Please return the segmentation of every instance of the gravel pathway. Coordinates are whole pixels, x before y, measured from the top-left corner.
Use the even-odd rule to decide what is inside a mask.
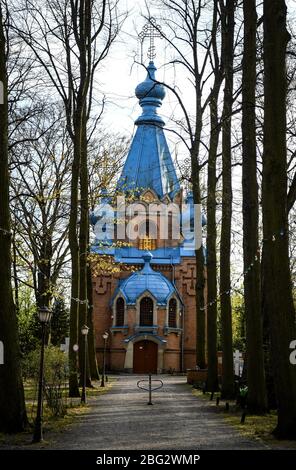
[[[138,390],[136,385],[138,380],[145,378],[137,376],[119,376],[111,391],[98,398],[90,408],[90,412],[77,419],[76,424],[61,433],[45,436],[51,442],[45,448],[50,449],[121,450],[171,450],[236,449],[267,449],[266,445],[260,441],[247,439],[238,434],[235,429],[227,424],[221,416],[207,409],[204,401],[193,396],[184,376],[160,376],[164,383],[164,387],[153,395],[153,406],[147,406],[147,392]]]

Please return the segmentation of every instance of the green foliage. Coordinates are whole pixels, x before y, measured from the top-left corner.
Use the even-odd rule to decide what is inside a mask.
[[[32,289],[22,284],[19,288],[19,301],[18,324],[21,351],[24,356],[36,349],[41,340],[41,325],[37,315],[35,299]],[[55,346],[60,346],[69,335],[69,311],[67,308],[63,299],[59,299],[54,302],[52,318],[50,329],[50,342]]]
[[[61,351],[58,347],[48,346],[45,350],[44,375],[44,393],[48,407],[54,416],[63,416],[66,412],[66,397],[63,392],[68,378],[68,358],[66,354]],[[40,347],[30,352],[23,360],[23,375],[25,380],[32,379],[35,383],[35,387],[37,387],[39,378],[40,352]]]
[[[220,301],[218,301],[217,304],[217,349],[218,351],[222,351],[221,333],[221,314]]]
[[[242,295],[238,294],[234,294],[232,297],[232,316],[233,338],[233,345],[234,349],[238,349],[241,351],[245,351],[246,345],[246,332],[244,300]]]
[[[233,341],[233,350],[238,349],[241,351],[245,351],[246,347],[246,332],[245,315],[244,300],[242,295],[238,294],[233,294],[231,299],[232,305],[232,319]],[[218,350],[222,350],[221,337],[221,316],[220,303],[218,303],[217,333],[218,341]]]
[[[62,381],[65,382],[67,378],[68,372],[68,360],[67,355],[63,352],[57,347],[51,346],[47,346],[45,349],[44,376],[44,380],[46,384],[55,383]],[[23,374],[25,379],[31,379],[38,380],[39,376],[40,352],[40,346],[35,349],[35,350],[30,352],[22,361],[22,366]]]
[[[25,356],[36,348],[39,343],[38,330],[36,324],[37,322],[36,307],[33,295],[32,289],[22,284],[19,289],[19,300],[18,323],[18,327],[20,346],[21,351],[24,357]]]
[[[58,299],[60,300],[56,300],[53,309],[51,324],[51,343],[55,346],[60,346],[60,344],[64,343],[65,338],[69,336],[69,311],[66,307],[63,299]]]

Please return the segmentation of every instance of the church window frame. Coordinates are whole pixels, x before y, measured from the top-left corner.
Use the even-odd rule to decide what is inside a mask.
[[[141,326],[148,327],[153,326],[154,322],[153,323],[154,317],[154,303],[150,296],[145,296],[140,300],[139,307],[140,312],[139,322],[139,326]]]
[[[146,291],[141,294],[141,296],[137,299],[136,306],[136,325],[137,327],[141,327],[140,322],[140,305],[141,301],[144,297],[148,297],[152,300],[153,304],[153,326],[156,326],[157,324],[157,314],[158,316],[157,309],[157,304],[156,300],[151,294],[149,291]]]
[[[121,326],[122,328],[126,326],[127,318],[127,305],[126,300],[120,291],[114,299],[112,305],[112,328],[114,328],[120,330]],[[116,316],[117,310],[116,308],[117,304],[117,300],[120,298],[122,298],[124,302],[124,317],[123,324],[119,326],[117,326],[117,314]]]
[[[170,330],[176,330],[180,328],[180,302],[177,296],[176,295],[172,295],[168,300],[167,302],[166,317],[166,328]],[[169,316],[170,316],[170,311],[169,313],[170,305],[170,301],[174,299],[176,303],[176,317],[175,326],[170,326],[171,324]]]
[[[168,327],[171,328],[177,328],[177,317],[178,305],[177,301],[175,297],[173,297],[169,300],[168,305]]]
[[[116,327],[120,327],[124,326],[125,322],[125,302],[123,298],[124,297],[117,297],[115,304],[115,325]]]

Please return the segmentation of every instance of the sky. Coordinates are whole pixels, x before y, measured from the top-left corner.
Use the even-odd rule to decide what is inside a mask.
[[[107,109],[104,119],[108,127],[110,126],[114,131],[125,134],[129,136],[133,134],[134,130],[134,122],[141,112],[141,110],[134,92],[137,85],[145,79],[147,74],[143,66],[137,63],[141,61],[140,46],[138,35],[147,21],[143,16],[147,11],[144,0],[121,0],[121,8],[129,13],[118,39],[114,45],[105,64],[103,73],[100,77],[101,82],[108,99]],[[156,58],[153,60],[158,70],[156,77],[161,81],[164,81],[170,84],[174,84],[174,70],[168,66],[163,66],[164,63],[168,61],[169,53],[168,46],[163,39],[156,39]],[[176,99],[168,93],[159,112],[164,118],[168,124],[170,117],[176,108]],[[144,48],[143,61],[145,65],[148,65],[147,50],[148,45],[145,41]],[[190,101],[190,87],[185,85],[182,94]],[[156,16],[160,13],[152,8],[151,13],[155,12]],[[148,2],[150,8],[152,2]],[[182,73],[180,69],[179,73],[180,77]]]
[[[145,25],[145,20],[141,16],[141,11],[145,6],[144,1],[126,0],[120,2],[122,10],[130,12],[123,26],[119,36],[113,46],[105,64],[104,70],[100,79],[108,101],[107,110],[104,117],[105,122],[116,132],[123,133],[129,135],[133,132],[134,121],[140,113],[140,109],[137,98],[135,97],[134,90],[138,83],[145,79],[146,74],[145,70],[134,62],[140,60],[138,35],[139,25]]]
[[[147,14],[146,1],[142,0],[120,0],[120,10],[129,12],[121,32],[104,65],[104,69],[100,75],[100,82],[108,100],[107,109],[104,118],[105,124],[116,132],[131,136],[134,131],[134,121],[141,112],[137,99],[134,94],[135,86],[146,78],[146,72],[143,67],[135,62],[140,61],[140,45],[138,35],[146,21],[143,15]],[[191,88],[181,67],[175,70],[168,66],[163,66],[169,59],[171,53],[170,48],[163,39],[156,39],[156,48],[157,54],[154,62],[158,69],[157,78],[173,85],[176,78],[178,83],[183,83],[182,91],[185,101],[189,103],[192,95]],[[170,116],[178,111],[175,98],[168,92],[160,112],[165,119],[169,123]],[[286,0],[291,24],[294,23],[296,8],[296,0]],[[159,16],[159,11],[153,5],[153,1],[147,0],[147,4],[152,15]],[[148,64],[148,60],[144,52],[144,63]]]

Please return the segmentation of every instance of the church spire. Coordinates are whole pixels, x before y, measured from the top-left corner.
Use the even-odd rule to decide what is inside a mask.
[[[161,28],[153,17],[150,17],[148,22],[144,25],[139,37],[141,44],[141,60],[143,64],[143,48],[145,39],[149,39],[149,46],[147,54],[149,60],[149,64],[147,68],[147,76],[144,82],[140,83],[136,88],[135,93],[140,102],[143,112],[141,116],[135,122],[136,125],[147,124],[152,124],[164,127],[164,122],[161,117],[157,113],[157,108],[160,107],[165,96],[165,90],[164,86],[157,82],[155,75],[156,69],[153,61],[156,56],[155,38],[162,38]]]
[[[155,54],[155,46],[154,41],[155,37],[161,37],[160,28],[156,23],[154,19],[150,19],[149,23],[145,25],[140,36],[142,46],[144,39],[148,37],[150,41],[150,46],[148,52],[149,64],[147,68],[147,78],[136,87],[135,93],[142,108],[142,113],[135,122],[137,130],[132,142],[121,176],[118,182],[117,189],[123,191],[132,191],[138,194],[147,189],[152,189],[160,199],[167,195],[172,198],[180,191],[180,186],[165,136],[163,130],[165,124],[162,118],[158,115],[157,110],[161,107],[163,99],[165,98],[165,88],[162,84],[157,82],[156,75],[156,68],[153,61]]]

